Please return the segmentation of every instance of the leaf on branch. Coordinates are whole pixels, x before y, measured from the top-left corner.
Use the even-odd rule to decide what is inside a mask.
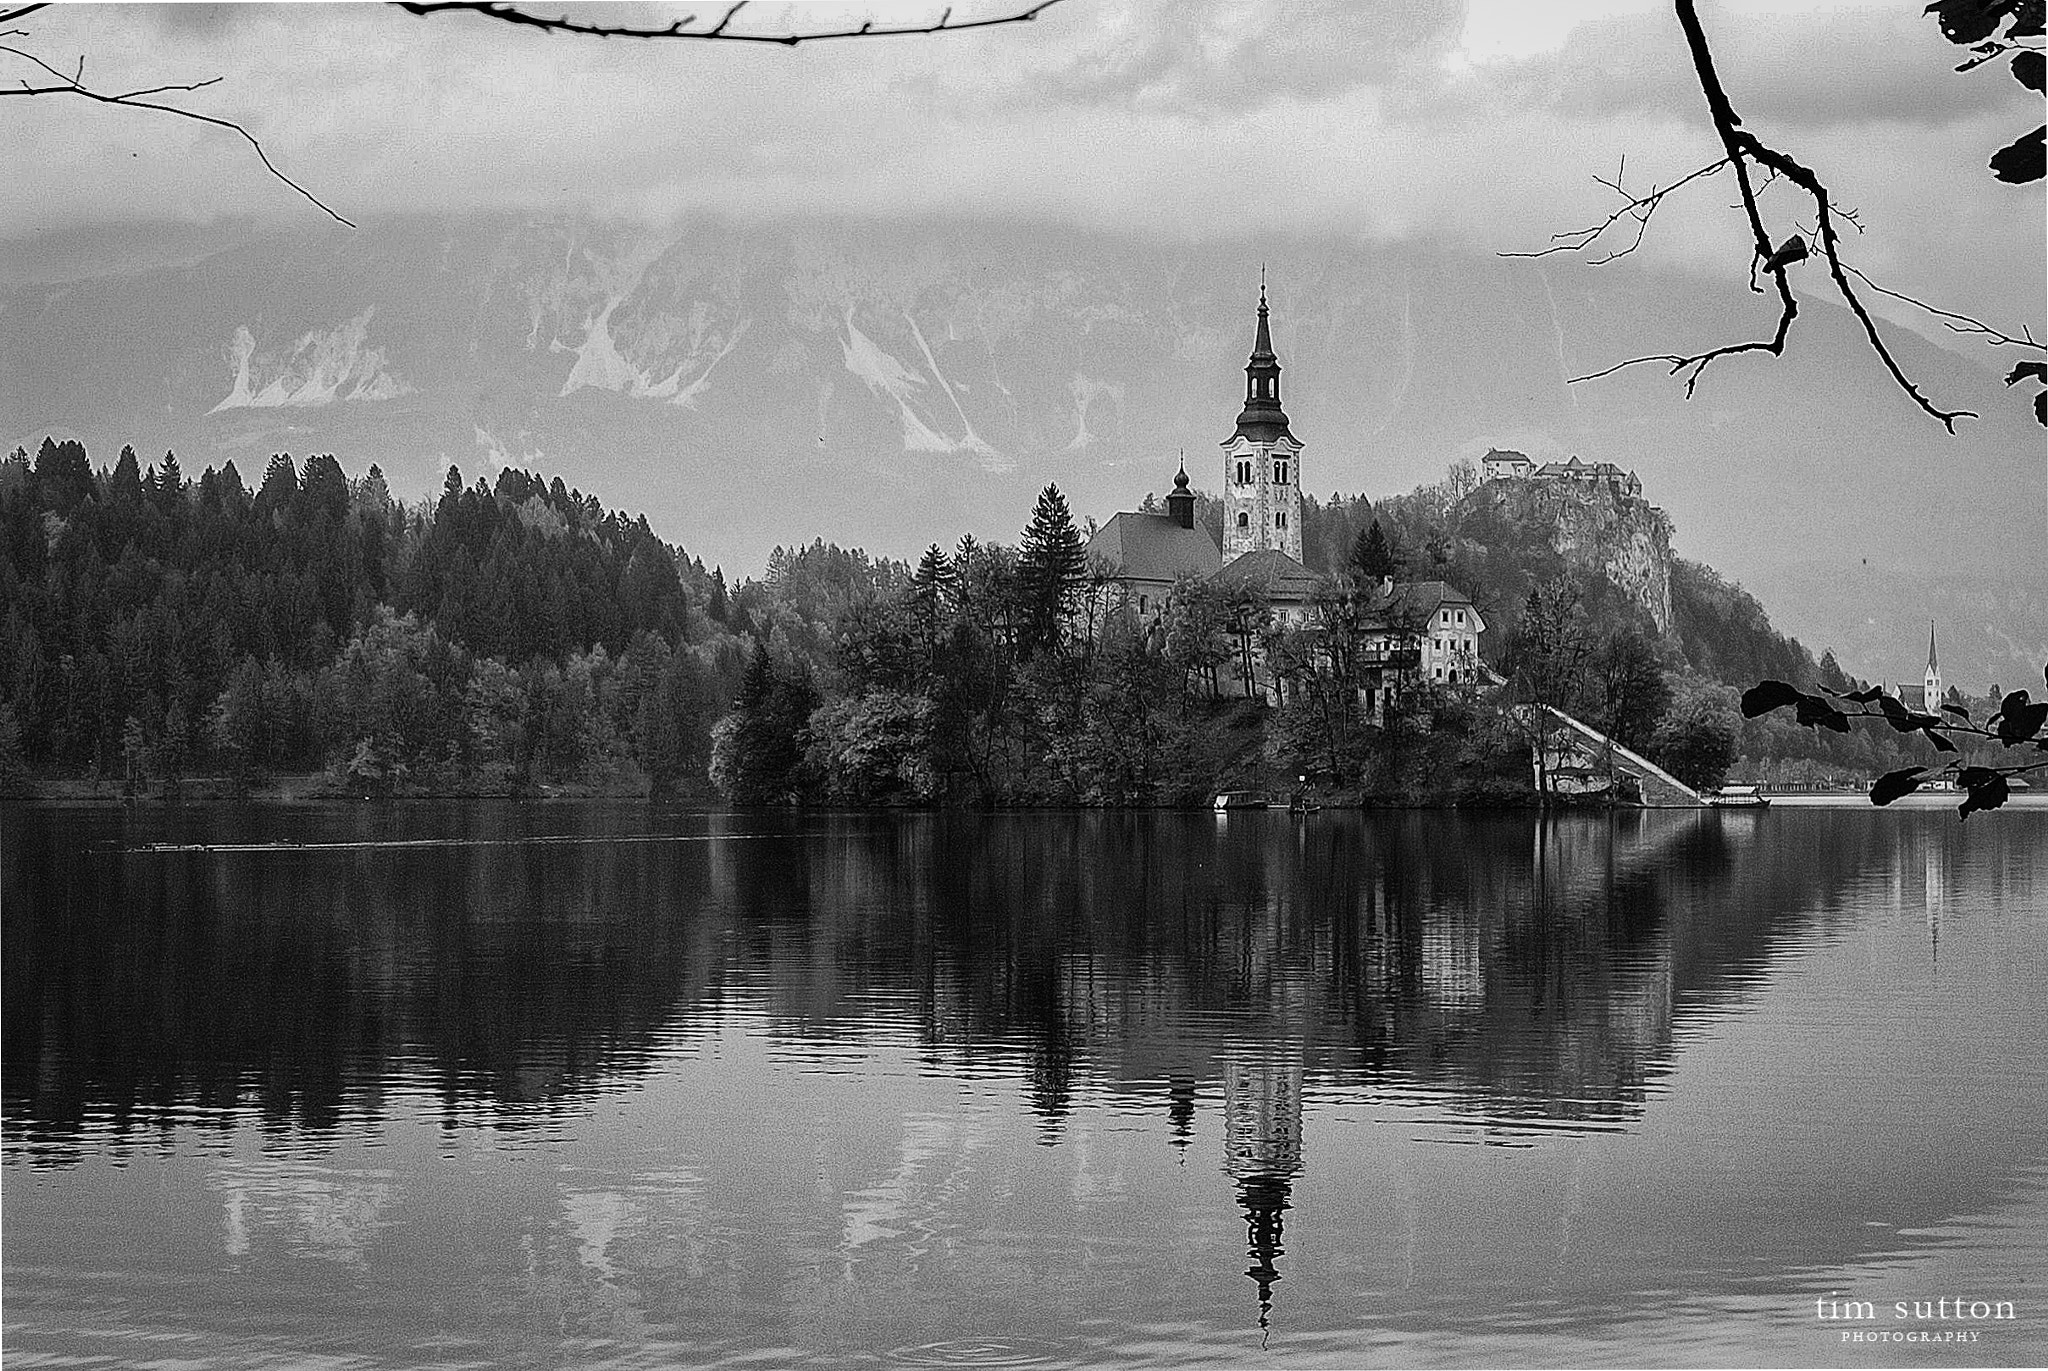
[[[2048,5],[2044,5],[2043,0],[2020,0],[2014,8],[2016,18],[2007,32],[2007,38],[2040,37],[2044,35],[2044,20],[2048,20]]]
[[[1945,38],[1956,45],[1970,45],[1990,37],[2015,7],[2015,0],[1935,0],[1926,6],[1923,14],[1934,14]]]
[[[1828,702],[1818,697],[1801,695],[1796,702],[1796,723],[1812,727],[1822,727],[1845,734],[1851,730],[1847,717]]]
[[[2044,65],[2048,65],[2048,61],[2040,50],[2027,50],[2015,55],[2012,64],[2012,71],[2015,78],[2023,85],[2038,92],[2044,90]]]
[[[2014,184],[2023,184],[2042,179],[2048,168],[2048,124],[2010,144],[1992,156],[1989,165],[1997,179]]]
[[[2048,385],[2048,362],[2038,361],[2029,361],[2016,364],[2005,380],[2005,385],[2010,386],[2029,377]]]
[[[1862,690],[1848,693],[1846,697],[1853,702],[1860,703],[1871,703],[1883,697],[1882,687],[1870,686]]]
[[[2007,746],[2016,746],[2032,738],[2048,720],[2048,700],[2003,711],[1996,730],[1999,740]]]
[[[1806,697],[1798,690],[1786,682],[1775,680],[1766,680],[1746,690],[1741,697],[1740,706],[1744,718],[1755,718],[1780,708],[1797,703]]]
[[[1944,711],[1958,715],[1967,722],[1971,720],[1970,712],[1967,707],[1955,702],[1944,702],[1941,707]]]
[[[2009,796],[2009,788],[2006,776],[1994,773],[1991,778],[1975,786],[1968,787],[1969,793],[1959,807],[1959,816],[1966,820],[1971,812],[1993,810],[2004,805]]]
[[[1765,262],[1764,267],[1765,272],[1778,272],[1795,263],[1805,260],[1810,255],[1804,237],[1795,233],[1780,246]]]
[[[1927,768],[1911,767],[1886,773],[1873,783],[1870,792],[1871,803],[1876,806],[1885,806],[1917,789],[1926,773]]]
[[[1888,695],[1880,695],[1878,702],[1883,715],[1895,731],[1902,733],[1925,729],[1930,725],[1937,725],[1941,722],[1937,716],[1918,713],[1907,708],[1900,700]]]
[[[1956,753],[1958,749],[1956,744],[1943,734],[1929,728],[1922,730],[1925,736],[1938,752],[1949,753]]]

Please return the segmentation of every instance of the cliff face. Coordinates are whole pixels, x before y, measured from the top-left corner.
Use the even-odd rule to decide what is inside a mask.
[[[1468,497],[1468,503],[1481,503],[1499,521],[1538,541],[1544,541],[1569,570],[1603,576],[1630,602],[1642,608],[1663,636],[1673,633],[1671,523],[1664,511],[1641,500],[1617,494],[1605,485],[1557,480],[1508,479],[1486,482]]]

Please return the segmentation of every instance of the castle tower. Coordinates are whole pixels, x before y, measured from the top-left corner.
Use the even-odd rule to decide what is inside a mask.
[[[1934,621],[1930,620],[1930,631],[1929,654],[1924,676],[1924,696],[1923,709],[1928,713],[1938,713],[1943,689],[1936,650]]]
[[[1246,399],[1233,435],[1225,441],[1223,557],[1226,563],[1247,552],[1274,548],[1299,561],[1302,554],[1301,529],[1302,502],[1299,463],[1301,444],[1294,438],[1281,405],[1280,366],[1271,344],[1266,295],[1262,273],[1255,342],[1247,367]]]

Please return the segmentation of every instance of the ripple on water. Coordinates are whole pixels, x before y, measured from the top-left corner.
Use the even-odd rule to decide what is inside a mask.
[[[1064,1364],[1069,1360],[1062,1345],[1052,1341],[1036,1339],[968,1338],[948,1340],[895,1349],[885,1354],[886,1360],[899,1365],[922,1367],[1025,1367]]]

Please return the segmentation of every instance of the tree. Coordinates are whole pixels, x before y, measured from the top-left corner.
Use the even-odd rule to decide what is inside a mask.
[[[1027,655],[1035,651],[1058,651],[1063,643],[1066,621],[1085,574],[1086,551],[1067,504],[1056,484],[1049,484],[1042,490],[1024,533],[1017,566],[1017,591],[1021,607],[1022,649]]]
[[[1525,732],[1537,759],[1539,794],[1547,796],[1550,788],[1549,763],[1555,711],[1566,711],[1580,700],[1585,687],[1594,644],[1578,584],[1562,574],[1529,590],[1521,619],[1509,635],[1501,658],[1514,717]]]
[[[1398,576],[1402,562],[1384,531],[1379,518],[1374,518],[1366,529],[1354,540],[1349,557],[1349,569],[1363,582],[1373,585]]]
[[[1651,758],[1686,784],[1701,790],[1719,787],[1734,759],[1737,722],[1732,689],[1703,681],[1694,681],[1681,691],[1650,742]]]
[[[1613,630],[1596,646],[1590,666],[1602,731],[1625,747],[1640,751],[1648,746],[1673,699],[1654,645],[1639,631],[1629,626]]]

